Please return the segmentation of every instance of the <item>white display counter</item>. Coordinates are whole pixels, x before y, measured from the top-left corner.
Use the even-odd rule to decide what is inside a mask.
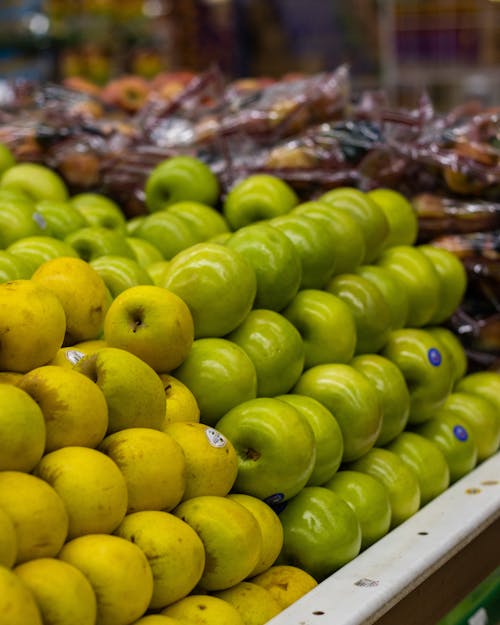
[[[270,625],[433,625],[500,564],[500,453],[496,453],[402,524],[321,583],[305,596],[270,621]]]

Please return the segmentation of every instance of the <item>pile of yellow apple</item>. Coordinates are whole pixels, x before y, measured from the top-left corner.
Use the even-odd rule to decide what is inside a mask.
[[[452,254],[422,247],[414,261],[416,218],[400,196],[388,194],[398,207],[379,223],[373,215],[364,224],[339,209],[336,224],[344,229],[332,247],[326,214],[335,210],[324,201],[300,204],[293,191],[276,178],[257,176],[235,189],[226,200],[224,212],[209,206],[217,199],[218,186],[202,163],[180,158],[169,161],[150,177],[146,191],[151,213],[126,222],[118,207],[98,193],[71,197],[56,173],[40,165],[8,163],[0,180],[0,554],[0,625],[263,625],[400,522],[499,447],[500,425],[495,403],[471,392],[463,350],[440,323],[450,315],[465,290],[464,270]],[[359,519],[341,482],[339,468],[363,473],[371,493],[371,521]],[[415,476],[404,445],[386,448],[404,433],[428,442],[425,478]],[[404,272],[415,273],[420,286],[384,291],[383,267],[396,266],[396,254],[406,255],[396,285],[405,284]],[[318,520],[319,536],[301,534],[301,506],[324,506],[325,529]],[[450,460],[438,443],[449,426],[461,438],[463,454]],[[459,412],[465,395],[483,409],[485,424],[473,425]],[[386,459],[404,457],[394,485],[385,484],[381,467]],[[284,250],[278,280],[261,256],[263,250]],[[313,256],[298,243],[312,213]],[[451,398],[444,410],[457,415],[460,431],[442,414],[437,438],[434,415]],[[326,315],[327,331],[316,338],[309,315]],[[448,263],[454,279],[439,279],[443,257]],[[371,451],[378,452],[372,474],[363,463]],[[276,432],[283,451],[265,451]],[[491,372],[490,397],[499,389],[500,377]],[[427,427],[426,436],[405,430],[408,425]],[[301,558],[315,539],[320,552]],[[326,528],[336,513],[337,536]],[[372,314],[362,301],[375,300]],[[480,432],[477,446],[468,432]],[[360,190],[342,190],[352,199]],[[347,406],[342,388],[353,402]]]

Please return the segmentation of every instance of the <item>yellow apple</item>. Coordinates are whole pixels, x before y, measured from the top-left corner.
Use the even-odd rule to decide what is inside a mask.
[[[108,405],[108,434],[130,427],[148,427],[160,430],[165,419],[166,403],[164,387],[157,373],[145,362],[135,355],[125,350],[111,347],[105,347],[87,355],[76,363],[74,368],[96,382],[104,394]]]
[[[298,567],[287,565],[274,565],[262,573],[254,577],[250,578],[250,581],[263,587],[271,593],[283,610],[306,594],[316,586],[317,582],[310,574]]]
[[[12,520],[16,531],[17,549],[16,564],[40,557],[55,557],[66,540],[68,532],[68,515],[63,501],[56,491],[44,481],[33,475],[27,473],[14,471],[0,471],[0,506]]]
[[[31,280],[16,280],[0,284],[0,309],[2,313],[0,321],[0,335],[2,339],[2,347],[0,351],[0,370],[25,373],[35,367],[45,364],[53,358],[63,343],[66,330],[66,319],[64,309],[59,300],[53,293],[42,285],[38,284]]]
[[[127,487],[125,479],[118,467],[108,456],[98,450],[85,447],[72,446],[58,449],[45,455],[35,468],[34,474],[45,481],[53,488],[63,501],[69,517],[68,539],[74,538],[85,534],[102,533],[111,533],[125,517],[127,506]]]
[[[23,375],[24,374],[19,372],[5,371],[0,371],[0,384],[7,384],[16,385]]]
[[[26,585],[13,571],[6,567],[0,565],[0,617],[2,625],[43,625],[42,618],[36,602],[34,596]]]
[[[94,625],[96,617],[96,600],[94,591],[85,575],[77,568],[57,558],[38,558],[19,565],[13,570],[16,574],[30,590],[34,597],[42,616],[43,622],[49,625]]]
[[[0,566],[4,566],[9,568],[13,566],[16,560],[17,554],[17,540],[16,529],[12,520],[4,509],[0,507]]]
[[[238,611],[229,603],[217,597],[209,595],[192,594],[182,599],[162,610],[161,614],[169,616],[173,618],[181,625],[245,625]]]
[[[99,338],[103,329],[104,319],[110,303],[109,292],[104,281],[96,270],[88,263],[81,258],[73,257],[57,257],[41,264],[32,275],[31,280],[37,284],[45,287],[55,294],[61,303],[66,315],[66,333],[64,339],[64,346],[69,346],[81,341]]]
[[[165,615],[159,614],[147,614],[136,621],[131,625],[182,625],[180,621],[172,618]]]
[[[60,366],[67,368],[71,368],[82,358],[86,355],[97,351],[97,350],[107,346],[106,342],[102,339],[91,339],[93,340],[84,341],[77,343],[71,346],[61,347],[53,358],[48,364]]]
[[[166,400],[166,414],[164,426],[169,423],[177,421],[190,422],[199,422],[200,418],[200,408],[194,395],[187,386],[171,374],[165,373],[158,374],[164,385]]]
[[[206,563],[198,587],[207,591],[221,590],[231,587],[248,577],[255,567],[259,559],[262,541],[259,525],[250,511],[237,502],[227,497],[207,495],[193,498],[183,502],[172,512],[192,527],[200,537],[205,547]]]
[[[228,589],[213,594],[234,606],[240,614],[245,625],[263,625],[283,610],[280,605],[270,592],[263,587],[247,581],[244,581]]]
[[[43,412],[35,400],[26,392],[22,389],[10,384],[0,384],[0,471],[4,470],[23,471],[30,472],[43,456],[46,440],[46,429]]]
[[[194,325],[192,316],[187,304],[177,295],[164,287],[153,285],[137,285],[127,289],[116,296],[110,306],[104,322],[104,338],[109,346],[128,350],[147,362],[157,373],[169,372],[181,365],[189,352],[194,338]]]
[[[227,497],[246,507],[254,516],[261,530],[262,546],[259,560],[253,570],[251,571],[250,576],[256,575],[266,570],[274,564],[280,553],[283,543],[284,536],[283,531],[283,527],[277,514],[267,503],[262,500],[250,495],[239,493],[230,493]]]
[[[171,510],[181,501],[186,485],[186,461],[182,448],[173,437],[163,432],[149,428],[128,428],[106,436],[98,448],[102,452],[111,458],[116,464],[125,478],[128,494],[127,514],[144,510]]]
[[[150,602],[153,590],[153,575],[147,559],[142,550],[131,542],[118,536],[106,534],[90,534],[75,538],[66,543],[59,554],[59,559],[76,567],[86,576],[95,592],[97,608],[96,625],[128,625],[144,614]]]
[[[204,545],[199,536],[191,526],[169,512],[149,510],[127,515],[117,529],[114,534],[133,542],[145,553],[153,574],[153,593],[149,606],[150,610],[164,608],[192,592],[201,578],[206,562]]]
[[[40,408],[44,416],[46,433],[45,454],[65,446],[75,446],[96,447],[105,436],[108,425],[108,409],[105,397],[98,385],[80,372],[53,365],[46,365],[36,368],[25,374],[18,384],[18,388],[24,391],[33,398]]]
[[[164,431],[175,439],[183,449],[186,460],[186,486],[183,497],[183,501],[202,495],[212,495],[223,496],[228,494],[234,484],[238,469],[238,461],[235,449],[231,442],[215,429],[199,422],[183,422],[179,421],[164,425]]]

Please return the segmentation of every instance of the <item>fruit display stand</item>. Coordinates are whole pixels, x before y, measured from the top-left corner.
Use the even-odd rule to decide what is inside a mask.
[[[460,480],[402,524],[325,580],[298,601],[270,621],[269,625],[320,625],[324,623],[339,625],[431,625],[443,617],[498,566],[500,526],[500,454],[497,453]]]

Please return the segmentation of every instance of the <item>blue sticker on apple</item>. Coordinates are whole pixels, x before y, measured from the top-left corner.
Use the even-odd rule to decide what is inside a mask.
[[[276,493],[264,499],[265,503],[266,503],[278,514],[285,508],[287,504],[284,500],[284,493]]]
[[[466,441],[468,438],[468,433],[466,429],[462,426],[461,425],[457,425],[453,427],[453,432],[456,438],[460,441]]]
[[[431,365],[436,366],[436,367],[440,365],[442,361],[442,357],[440,351],[436,348],[432,348],[428,350],[428,358]]]

